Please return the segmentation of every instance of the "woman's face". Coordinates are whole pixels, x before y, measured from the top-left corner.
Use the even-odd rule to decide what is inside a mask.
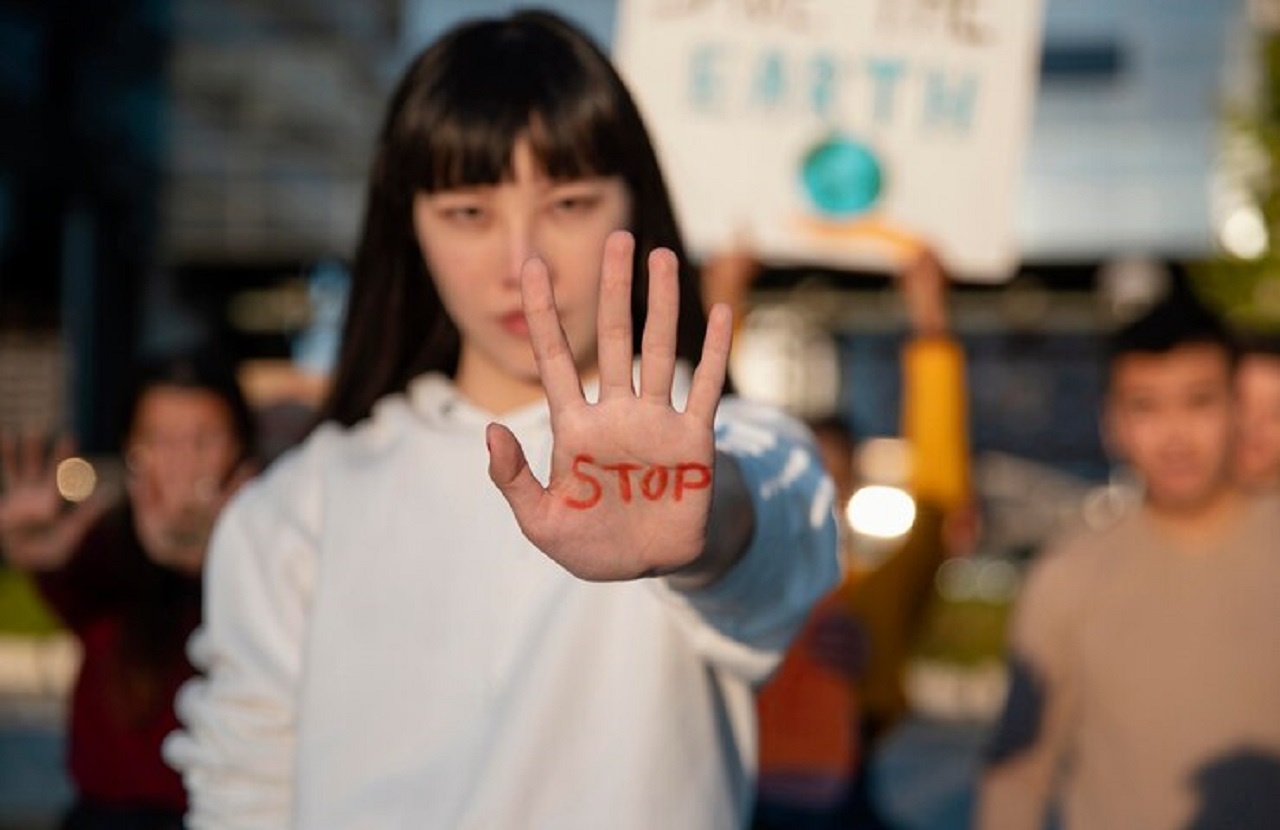
[[[139,403],[125,452],[132,474],[146,479],[178,501],[197,503],[219,493],[241,454],[242,448],[234,430],[231,410],[222,398],[209,391],[170,386],[156,386],[145,392]]]
[[[612,231],[629,227],[631,194],[618,176],[552,182],[539,166],[526,139],[520,139],[513,148],[513,179],[497,184],[417,194],[413,205],[413,221],[418,242],[443,304],[461,333],[461,351],[456,380],[459,390],[476,404],[496,414],[535,400],[543,394],[522,311],[519,277],[522,265],[535,255],[548,264],[561,321],[581,375],[590,376],[596,368],[596,321],[600,268],[605,239]]]

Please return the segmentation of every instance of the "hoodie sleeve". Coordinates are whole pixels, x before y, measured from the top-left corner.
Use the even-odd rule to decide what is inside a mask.
[[[190,660],[202,675],[185,684],[175,704],[183,729],[168,736],[164,746],[165,759],[182,775],[190,798],[186,826],[196,830],[211,828],[279,828],[291,826],[297,702],[306,624],[315,574],[316,540],[302,514],[308,492],[305,456],[295,455],[278,463],[268,476],[245,487],[219,520],[206,565],[204,619],[189,645]]]
[[[800,423],[776,410],[736,398],[723,399],[716,423],[716,449],[734,458],[750,493],[754,518],[754,533],[746,553],[725,575],[706,588],[682,591],[670,580],[655,580],[656,589],[663,593],[697,648],[709,662],[752,683],[762,682],[773,670],[812,606],[835,586],[840,575],[834,505],[834,487],[824,469],[809,433]]]

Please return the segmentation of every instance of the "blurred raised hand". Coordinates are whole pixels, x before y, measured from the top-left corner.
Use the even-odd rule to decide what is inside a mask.
[[[0,466],[4,474],[4,486],[0,493],[0,548],[11,565],[22,569],[45,571],[60,568],[69,560],[91,527],[111,505],[111,498],[99,490],[71,508],[57,486],[57,466],[75,453],[74,443],[68,437],[60,437],[50,449],[48,438],[38,432],[23,436],[7,431],[0,435]]]

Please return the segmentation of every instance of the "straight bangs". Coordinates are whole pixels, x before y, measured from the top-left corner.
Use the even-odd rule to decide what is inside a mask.
[[[443,305],[426,266],[413,226],[413,201],[418,193],[502,184],[513,179],[513,151],[518,140],[526,139],[541,170],[554,181],[616,176],[624,182],[631,198],[630,230],[636,239],[632,304],[634,347],[639,352],[647,309],[647,254],[656,247],[669,247],[680,261],[680,308],[676,355],[694,365],[698,361],[706,324],[695,271],[688,262],[660,168],[638,109],[606,55],[578,28],[549,12],[521,11],[505,19],[471,21],[445,34],[413,61],[393,94],[374,157],[362,231],[356,255],[341,354],[322,417],[350,425],[367,416],[380,396],[404,389],[411,378],[432,371],[455,375],[462,337]]]
[[[440,84],[416,84],[418,101],[408,101],[400,111],[406,116],[392,139],[401,151],[401,169],[408,172],[406,184],[415,191],[428,193],[458,188],[493,185],[511,180],[514,145],[525,137],[535,158],[549,178],[558,181],[623,174],[624,120],[611,104],[616,95],[610,76],[588,55],[564,48],[564,44],[544,29],[481,25],[462,34],[455,45],[435,54],[450,67],[419,67],[427,77],[442,79]],[[479,49],[465,41],[480,40],[485,48]]]

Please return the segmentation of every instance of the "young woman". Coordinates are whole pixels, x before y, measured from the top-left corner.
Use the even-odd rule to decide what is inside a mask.
[[[192,790],[192,827],[741,827],[749,810],[754,742],[752,686],[769,672],[808,608],[837,578],[831,490],[805,430],[776,413],[721,397],[731,324],[727,307],[704,317],[652,147],[632,100],[605,56],[579,30],[546,13],[524,13],[455,28],[416,59],[396,92],[377,148],[341,356],[326,424],[233,504],[214,537],[204,623],[192,650],[209,674],[179,698],[186,729],[165,747]]]
[[[180,356],[146,367],[133,394],[123,445],[129,467],[129,499],[114,507],[100,494],[70,510],[62,500],[41,439],[32,436],[21,442],[8,435],[0,445],[6,484],[0,495],[0,548],[9,564],[32,571],[45,600],[82,643],[83,660],[71,704],[68,759],[78,798],[63,826],[69,830],[101,828],[180,828],[186,801],[181,779],[162,760],[160,749],[164,737],[178,726],[172,703],[178,687],[193,674],[183,649],[200,616],[200,577],[209,531],[218,512],[247,475],[253,447],[250,414],[231,371],[204,359]],[[52,461],[70,454],[64,443]]]

